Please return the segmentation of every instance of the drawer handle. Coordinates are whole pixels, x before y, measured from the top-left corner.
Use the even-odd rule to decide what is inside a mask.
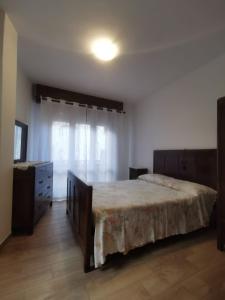
[[[40,179],[39,184],[42,184],[43,182],[43,180],[41,180]]]
[[[49,199],[52,197],[50,196],[46,197]]]
[[[50,189],[51,187],[52,186],[47,186],[47,189]]]
[[[48,175],[48,179],[49,179],[53,176],[50,175]]]
[[[43,194],[44,193],[39,193],[38,195],[40,198]]]

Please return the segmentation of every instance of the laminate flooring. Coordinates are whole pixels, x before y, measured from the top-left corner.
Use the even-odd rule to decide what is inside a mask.
[[[68,300],[72,299],[81,300],[148,300],[168,300],[172,299],[185,300],[212,300],[225,300],[225,253],[219,252],[216,247],[216,233],[212,230],[198,232],[181,238],[164,241],[135,250],[126,256],[118,255],[111,258],[104,268],[85,274],[82,267],[82,254],[73,236],[66,214],[66,203],[62,202],[53,204],[46,215],[38,223],[32,236],[12,236],[0,249],[0,300],[32,300],[53,299]]]

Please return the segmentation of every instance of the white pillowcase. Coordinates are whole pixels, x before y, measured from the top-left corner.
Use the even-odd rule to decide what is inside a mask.
[[[174,178],[159,174],[144,174],[139,176],[138,179],[148,182],[154,183],[165,186],[170,187],[172,187],[175,183],[176,179]]]
[[[141,175],[137,178],[144,181],[153,183],[168,187],[173,189],[185,192],[189,194],[196,195],[196,196],[200,194],[209,194],[216,195],[217,193],[216,191],[209,187],[188,181],[180,180],[174,178],[159,174],[143,174],[145,175]]]

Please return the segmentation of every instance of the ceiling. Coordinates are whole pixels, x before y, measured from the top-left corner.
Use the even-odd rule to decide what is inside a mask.
[[[225,0],[85,0],[81,1],[71,0],[0,0],[0,5],[9,15],[19,34],[19,60],[24,70],[33,82],[41,83],[122,101],[139,101],[145,99],[152,93],[225,53]],[[101,36],[110,36],[120,45],[120,56],[111,62],[103,63],[96,60],[90,53],[89,47],[92,39]]]

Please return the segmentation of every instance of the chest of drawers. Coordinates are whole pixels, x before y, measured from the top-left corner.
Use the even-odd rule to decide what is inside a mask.
[[[30,166],[26,168],[14,167],[13,192],[13,197],[12,220],[12,232],[15,233],[21,232],[29,234],[33,234],[34,226],[52,203],[53,183],[53,163],[39,163]]]

